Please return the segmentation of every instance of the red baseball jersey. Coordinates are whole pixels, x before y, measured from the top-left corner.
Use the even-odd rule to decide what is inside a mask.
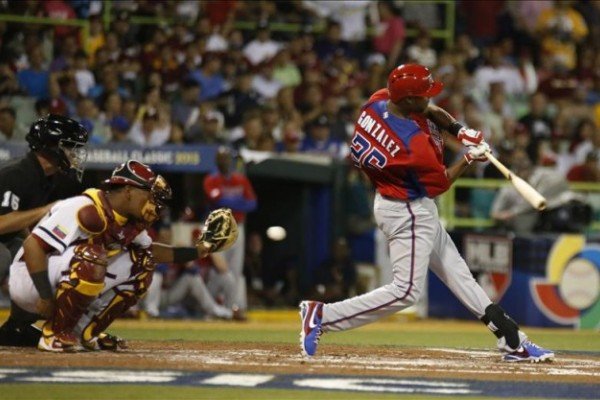
[[[403,200],[412,200],[424,197],[432,198],[445,192],[451,186],[443,162],[443,141],[437,126],[423,115],[414,113],[408,118],[401,118],[389,112],[387,108],[388,93],[387,89],[381,89],[372,95],[364,107],[355,125],[355,130],[351,142],[351,156],[355,164],[367,174],[382,196]]]
[[[246,212],[253,211],[256,207],[256,195],[248,179],[243,175],[239,173],[233,173],[228,177],[218,173],[205,176],[204,185],[204,190],[208,200],[213,207],[226,207],[231,208],[234,216],[238,223],[244,222]]]

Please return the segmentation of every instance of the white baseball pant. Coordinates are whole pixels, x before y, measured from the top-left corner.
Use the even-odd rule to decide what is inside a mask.
[[[486,294],[476,282],[464,260],[441,223],[434,200],[427,198],[418,199],[410,202],[385,198],[377,193],[374,205],[374,213],[377,224],[389,240],[390,256],[393,267],[393,282],[371,292],[339,302],[324,305],[323,310],[322,327],[323,331],[335,331],[352,329],[375,321],[383,317],[393,314],[414,304],[422,294],[428,268],[432,270],[470,311],[479,318],[484,315],[486,307],[492,303]]]

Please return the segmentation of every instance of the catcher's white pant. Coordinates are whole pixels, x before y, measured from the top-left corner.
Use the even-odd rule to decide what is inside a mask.
[[[465,262],[440,221],[435,203],[432,199],[423,198],[408,202],[385,198],[378,194],[375,199],[374,214],[378,225],[389,240],[390,256],[393,267],[393,282],[368,293],[339,302],[324,305],[323,312],[322,327],[324,331],[334,331],[352,329],[375,321],[381,318],[395,313],[414,304],[422,294],[428,267],[441,279],[467,308],[479,318],[484,315],[486,307],[492,303],[481,287],[477,284]]]
[[[236,294],[234,302],[240,309],[245,310],[247,309],[247,294],[246,281],[243,273],[245,250],[245,228],[243,223],[238,224],[238,238],[231,248],[223,252],[223,256],[225,257],[228,266],[235,279],[236,287]]]
[[[121,290],[133,290],[133,286],[129,283],[132,263],[129,252],[125,251],[109,259],[105,281],[105,286],[98,299],[94,301],[87,310],[91,311],[95,309],[100,310],[113,298],[113,289],[117,287]],[[16,261],[11,265],[9,279],[9,289],[11,300],[24,310],[36,314],[36,304],[40,299],[24,261]],[[69,280],[69,266],[74,250],[74,246],[66,249],[62,254],[48,257],[48,275],[54,296],[59,282]],[[84,319],[89,320],[94,313],[84,315],[78,326],[82,323],[87,324]]]

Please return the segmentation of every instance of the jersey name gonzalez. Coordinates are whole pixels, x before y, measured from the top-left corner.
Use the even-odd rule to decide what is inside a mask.
[[[443,140],[436,126],[422,114],[411,114],[409,118],[402,118],[389,112],[387,106],[387,99],[374,95],[364,107],[355,125],[355,130],[350,145],[351,157],[355,165],[367,174],[381,195],[391,198],[409,201],[424,197],[435,197],[448,189],[450,184],[443,161]]]
[[[400,150],[400,147],[388,134],[387,130],[364,110],[361,114],[356,124],[361,127],[364,131],[379,143],[384,150],[393,158]]]

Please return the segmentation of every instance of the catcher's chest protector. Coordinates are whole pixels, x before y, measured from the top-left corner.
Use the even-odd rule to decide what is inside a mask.
[[[122,251],[123,249],[128,248],[131,243],[145,228],[139,224],[131,221],[123,223],[119,223],[112,208],[106,199],[103,192],[97,189],[89,189],[83,193],[88,197],[93,200],[97,207],[101,211],[106,222],[106,227],[102,232],[92,236],[91,241],[97,244],[103,244],[108,253],[108,257],[112,257]]]

